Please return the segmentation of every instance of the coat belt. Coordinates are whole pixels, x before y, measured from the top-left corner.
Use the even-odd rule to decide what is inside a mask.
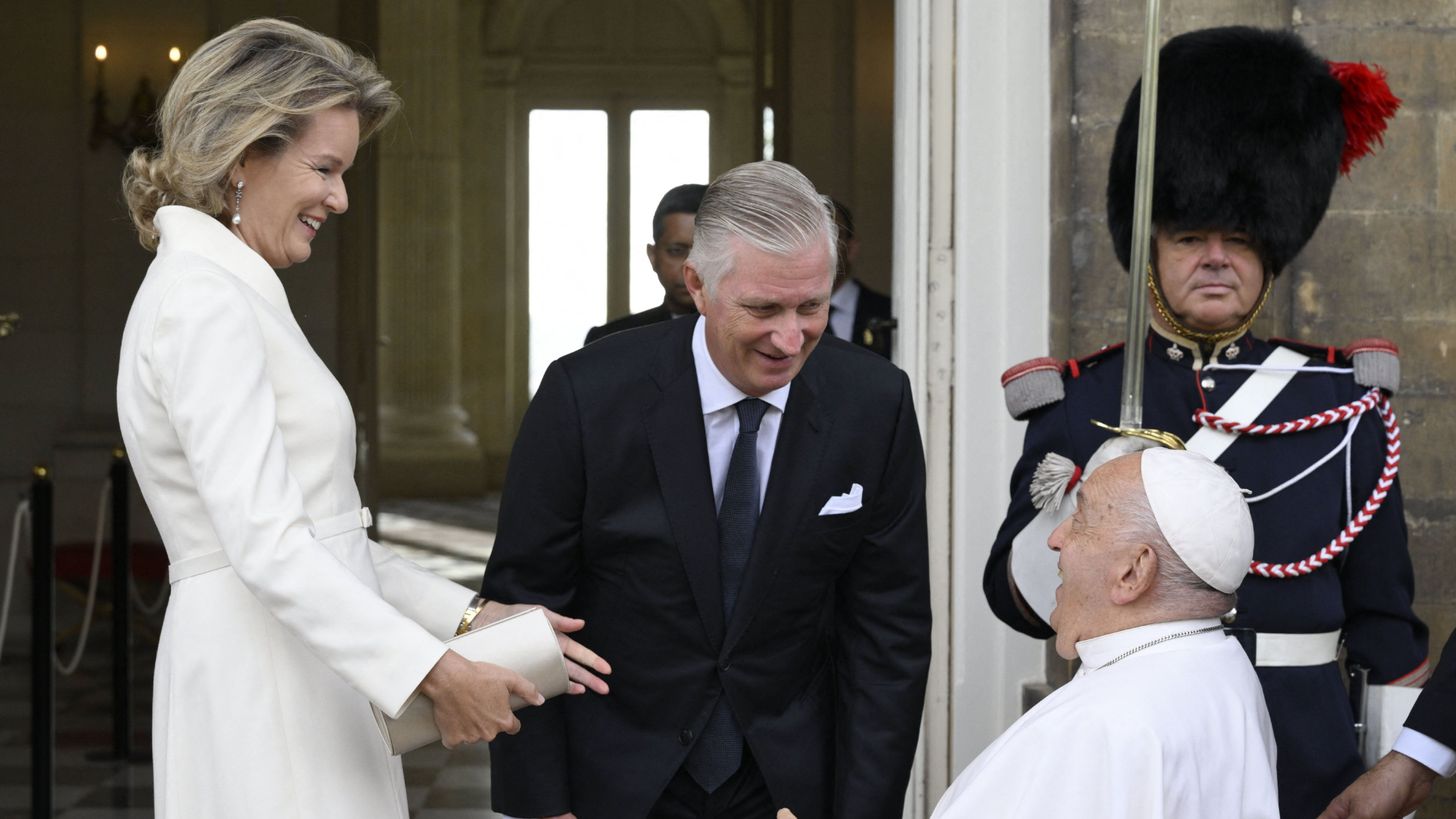
[[[170,563],[168,571],[169,582],[173,584],[188,578],[225,568],[231,565],[227,555],[223,550],[219,549]],[[372,516],[367,506],[313,523],[310,530],[315,540],[323,540],[359,529],[367,529],[372,523]]]

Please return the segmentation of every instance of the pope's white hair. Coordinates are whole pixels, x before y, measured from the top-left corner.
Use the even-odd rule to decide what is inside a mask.
[[[803,174],[789,164],[773,161],[760,161],[739,166],[722,174],[707,187],[696,215],[693,244],[688,261],[702,278],[705,292],[711,297],[722,280],[732,272],[738,244],[742,243],[764,252],[780,256],[788,256],[821,248],[827,252],[825,276],[831,279],[836,267],[836,236],[830,200],[820,194]]]

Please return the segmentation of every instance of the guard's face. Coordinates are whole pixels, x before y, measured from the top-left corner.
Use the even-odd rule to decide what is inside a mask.
[[[694,228],[694,213],[673,213],[664,217],[662,234],[655,244],[647,244],[646,251],[652,268],[657,275],[665,293],[667,303],[672,311],[679,314],[686,313],[694,309],[694,303],[686,288],[683,278],[683,266],[692,248]]]
[[[311,243],[330,214],[343,214],[349,205],[342,174],[353,164],[359,143],[359,117],[354,110],[341,106],[314,114],[298,138],[274,154],[262,154],[250,150],[231,178],[244,180],[240,225],[227,225],[275,270],[308,260],[311,254]],[[233,205],[231,186],[228,204]],[[230,219],[231,210],[223,218]]]
[[[1076,643],[1109,632],[1106,626],[1111,588],[1121,571],[1114,559],[1118,551],[1116,545],[1115,510],[1108,489],[1120,470],[1118,462],[1110,462],[1094,472],[1080,488],[1076,512],[1054,530],[1048,541],[1049,548],[1059,553],[1058,571],[1061,582],[1056,591],[1056,605],[1050,616],[1050,624],[1056,633],[1056,651],[1064,660],[1077,657]]]
[[[1248,233],[1211,230],[1191,230],[1171,232],[1158,229],[1155,235],[1157,268],[1163,293],[1173,313],[1186,325],[1196,330],[1210,332],[1233,328],[1243,321],[1255,307],[1263,285],[1264,273],[1262,262]]]
[[[685,267],[685,281],[699,311],[705,318],[706,342],[714,363],[730,383],[749,396],[759,397],[788,384],[798,374],[826,327],[833,272],[827,247],[818,247],[789,256],[771,254],[735,241],[733,269],[720,281],[711,296],[704,289],[702,280],[690,262]]]

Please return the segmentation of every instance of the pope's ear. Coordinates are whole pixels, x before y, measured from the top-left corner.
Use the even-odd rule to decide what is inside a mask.
[[[1156,551],[1149,544],[1138,544],[1132,553],[1130,561],[1124,565],[1124,570],[1114,585],[1112,592],[1112,600],[1117,605],[1128,605],[1146,596],[1155,584],[1158,572],[1158,557]]]

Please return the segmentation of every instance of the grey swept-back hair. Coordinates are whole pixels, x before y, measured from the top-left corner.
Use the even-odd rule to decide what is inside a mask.
[[[821,247],[828,253],[825,277],[831,277],[836,269],[836,236],[830,199],[820,194],[803,174],[789,164],[773,161],[760,161],[739,166],[722,174],[708,186],[696,215],[693,246],[688,261],[702,278],[706,294],[712,296],[717,286],[733,269],[736,241],[773,255],[788,256]]]

